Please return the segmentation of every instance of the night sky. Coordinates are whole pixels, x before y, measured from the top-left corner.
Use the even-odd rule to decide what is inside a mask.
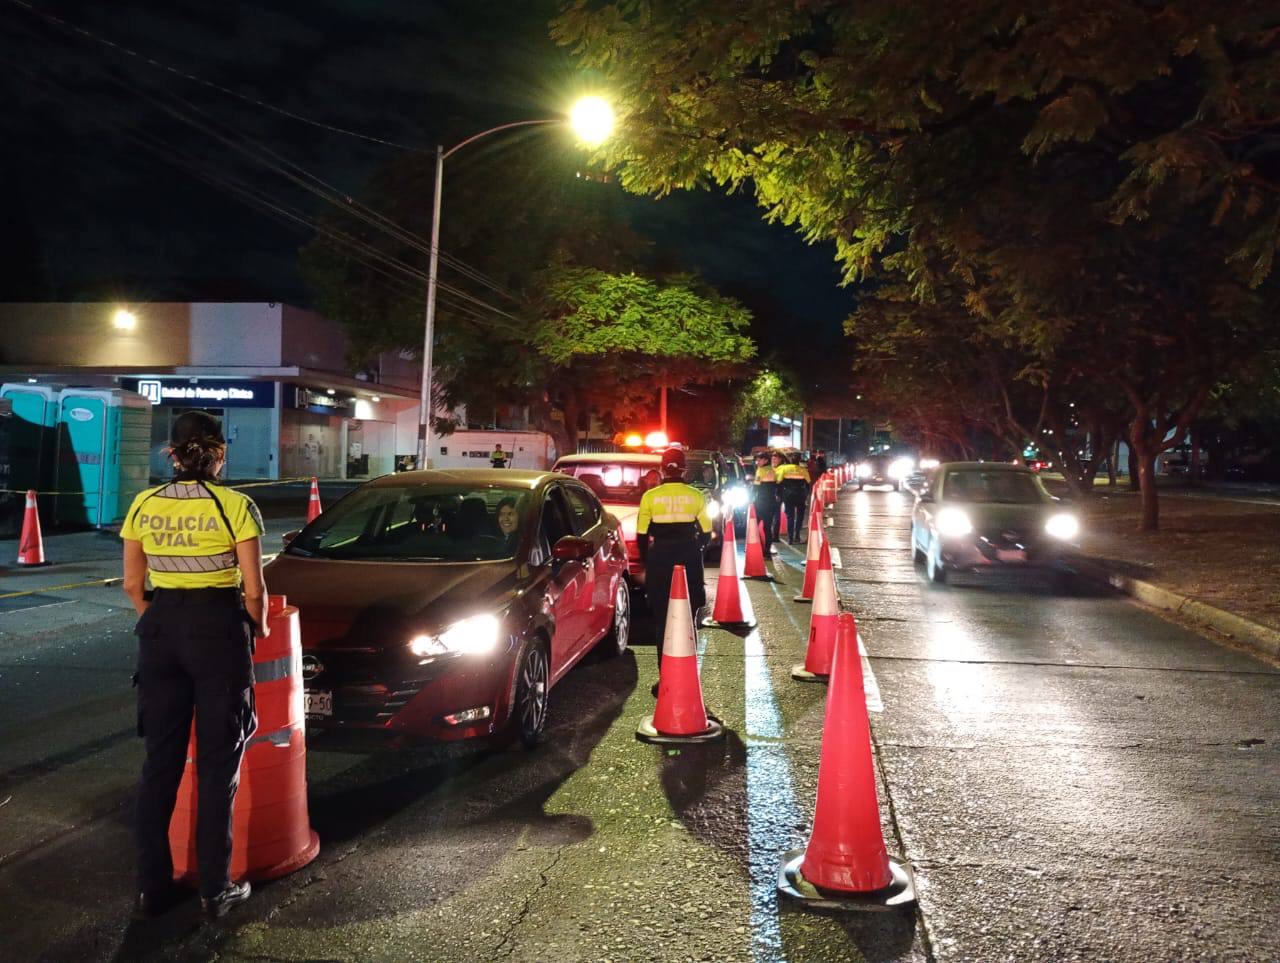
[[[478,2],[474,0],[305,0],[213,3],[197,0],[34,3],[36,8],[95,35],[86,36],[33,14],[16,0],[0,0],[0,170],[6,190],[6,229],[0,242],[0,299],[244,299],[310,302],[295,260],[310,231],[286,226],[219,186],[197,180],[192,168],[213,169],[314,218],[325,203],[241,156],[208,133],[251,139],[343,191],[355,194],[371,174],[406,149],[430,150],[437,139],[499,123],[554,114],[590,82],[546,36],[556,2]],[[853,298],[839,289],[830,246],[809,247],[787,229],[764,224],[752,199],[694,192],[665,199],[625,198],[621,202],[638,231],[762,315],[756,334],[765,350],[788,349],[796,323],[813,339],[835,344]],[[321,123],[397,143],[397,147],[327,131],[199,83],[203,80]],[[200,79],[190,80],[105,44],[108,40]],[[198,127],[174,118],[161,104],[196,119]]]

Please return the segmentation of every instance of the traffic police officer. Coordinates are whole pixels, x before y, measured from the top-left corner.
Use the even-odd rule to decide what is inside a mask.
[[[788,540],[790,544],[799,544],[803,539],[803,519],[805,503],[809,490],[810,478],[808,470],[800,462],[800,453],[793,453],[786,464],[775,470],[779,480],[781,496],[788,523]]]
[[[491,465],[492,468],[499,469],[507,467],[507,462],[508,458],[500,443],[497,443],[490,455]]]
[[[201,904],[212,918],[249,898],[250,884],[230,882],[232,808],[239,783],[239,769],[246,743],[256,726],[252,660],[253,632],[266,636],[266,602],[261,553],[262,518],[251,498],[213,483],[225,461],[226,444],[218,420],[204,412],[194,411],[178,416],[173,426],[170,451],[176,473],[169,483],[140,492],[130,508],[120,533],[124,541],[124,588],[138,613],[138,729],[145,742],[145,758],[138,793],[136,828],[139,851],[136,917],[157,916],[175,902],[168,830],[184,768],[193,711],[198,749],[197,850]],[[155,590],[145,590],[148,575]]]
[[[780,455],[776,452],[772,454],[762,452],[757,455],[757,465],[754,476],[754,498],[755,510],[758,521],[763,523],[764,529],[763,554],[767,557],[772,556],[772,546],[776,531],[776,514],[778,510],[778,486],[777,469],[780,464]],[[772,464],[777,459],[778,465]]]
[[[661,464],[663,482],[643,493],[637,518],[637,547],[646,567],[645,586],[647,599],[654,618],[659,669],[661,662],[672,573],[675,565],[683,565],[688,583],[689,598],[694,620],[706,601],[703,565],[703,554],[713,528],[703,493],[696,488],[684,483],[685,458],[682,450],[672,447],[662,453]]]

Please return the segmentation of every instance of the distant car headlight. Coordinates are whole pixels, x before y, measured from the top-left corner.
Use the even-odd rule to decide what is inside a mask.
[[[924,471],[939,467],[940,461],[935,458],[922,458],[919,463],[919,470]]]
[[[1044,528],[1047,534],[1057,539],[1068,540],[1075,538],[1080,530],[1079,520],[1075,516],[1068,514],[1057,514],[1050,517],[1046,522]]]
[[[484,654],[492,651],[499,641],[500,621],[495,615],[481,614],[466,618],[451,625],[437,635],[419,635],[409,641],[410,650],[415,656],[423,657],[447,654]]]
[[[748,503],[749,497],[745,488],[740,486],[735,486],[726,490],[724,494],[724,503],[734,510],[745,507]]]
[[[709,517],[714,520],[720,516],[721,512],[721,507],[718,501],[714,499],[707,499],[706,504],[706,510]]]
[[[900,480],[905,478],[913,472],[915,465],[913,459],[906,457],[902,457],[893,461],[890,465],[888,471],[890,477],[896,480]]]
[[[972,523],[968,515],[964,510],[953,507],[944,507],[938,512],[935,522],[938,533],[945,537],[957,537],[969,534],[973,529]]]
[[[871,474],[871,467],[869,463],[863,462],[856,465],[856,473],[857,477],[862,478],[869,477]]]

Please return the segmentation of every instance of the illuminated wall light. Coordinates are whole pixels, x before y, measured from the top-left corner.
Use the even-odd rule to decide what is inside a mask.
[[[137,325],[137,316],[132,312],[124,308],[120,308],[115,311],[112,316],[112,325],[116,330],[123,331],[131,331],[135,329]]]

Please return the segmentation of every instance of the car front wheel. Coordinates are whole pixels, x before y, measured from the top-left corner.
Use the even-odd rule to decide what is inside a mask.
[[[947,574],[942,562],[939,543],[934,539],[926,556],[926,573],[929,580],[932,584],[941,585],[946,582]]]
[[[523,746],[531,749],[540,742],[546,724],[549,696],[549,664],[546,648],[537,641],[527,646],[521,657],[517,670],[512,724],[516,735]]]
[[[615,596],[611,628],[603,641],[606,652],[609,656],[620,656],[627,650],[629,643],[631,616],[631,594],[626,577],[619,577]]]

